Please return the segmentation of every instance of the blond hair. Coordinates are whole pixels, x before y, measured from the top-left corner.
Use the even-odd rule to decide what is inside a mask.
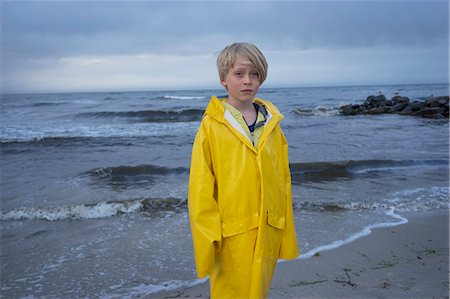
[[[220,80],[224,80],[228,72],[233,66],[237,58],[238,54],[242,55],[249,59],[253,66],[257,70],[260,84],[264,82],[267,76],[268,65],[264,56],[260,50],[254,45],[250,43],[241,42],[243,43],[234,43],[225,47],[219,54],[217,58],[217,66],[219,74]]]

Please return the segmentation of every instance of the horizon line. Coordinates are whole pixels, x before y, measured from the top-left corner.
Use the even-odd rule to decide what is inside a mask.
[[[222,87],[194,87],[190,88],[166,88],[156,89],[148,88],[150,89],[114,90],[87,90],[83,91],[79,90],[57,91],[18,91],[6,92],[0,91],[0,96],[7,95],[19,95],[42,94],[54,94],[99,93],[127,93],[150,92],[160,92],[169,91],[173,92],[180,91],[205,91],[222,90]],[[425,83],[380,83],[352,84],[331,84],[303,85],[299,84],[285,85],[274,85],[261,87],[259,91],[270,89],[282,89],[305,88],[322,88],[345,87],[357,87],[380,86],[394,86],[417,85],[450,85],[450,82],[432,83]]]

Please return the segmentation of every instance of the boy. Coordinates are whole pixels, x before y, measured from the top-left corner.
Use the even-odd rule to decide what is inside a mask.
[[[274,105],[267,101],[254,98],[260,86],[266,78],[268,67],[265,58],[256,46],[248,43],[234,43],[224,48],[217,57],[217,65],[221,83],[228,92],[228,99],[219,99],[212,95],[193,144],[188,196],[188,205],[198,278],[209,275],[211,298],[266,298],[277,259],[292,259],[298,256],[298,249],[294,225],[291,192],[291,180],[288,159],[288,144],[281,130],[279,123],[283,117]]]

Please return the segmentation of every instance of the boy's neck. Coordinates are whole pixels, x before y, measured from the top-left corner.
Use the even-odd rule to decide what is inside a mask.
[[[227,99],[227,103],[231,105],[235,108],[242,113],[243,113],[250,110],[254,110],[253,102],[252,100],[248,101],[242,101],[231,99]]]

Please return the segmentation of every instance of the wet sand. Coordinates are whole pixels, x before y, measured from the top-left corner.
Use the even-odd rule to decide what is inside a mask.
[[[425,216],[407,216],[409,223],[389,228],[375,229],[369,236],[359,239],[336,249],[322,252],[310,258],[284,262],[279,263],[275,272],[268,298],[449,298],[449,222],[448,211]],[[152,295],[147,298],[209,298],[209,284],[208,282],[188,288],[184,288]]]

